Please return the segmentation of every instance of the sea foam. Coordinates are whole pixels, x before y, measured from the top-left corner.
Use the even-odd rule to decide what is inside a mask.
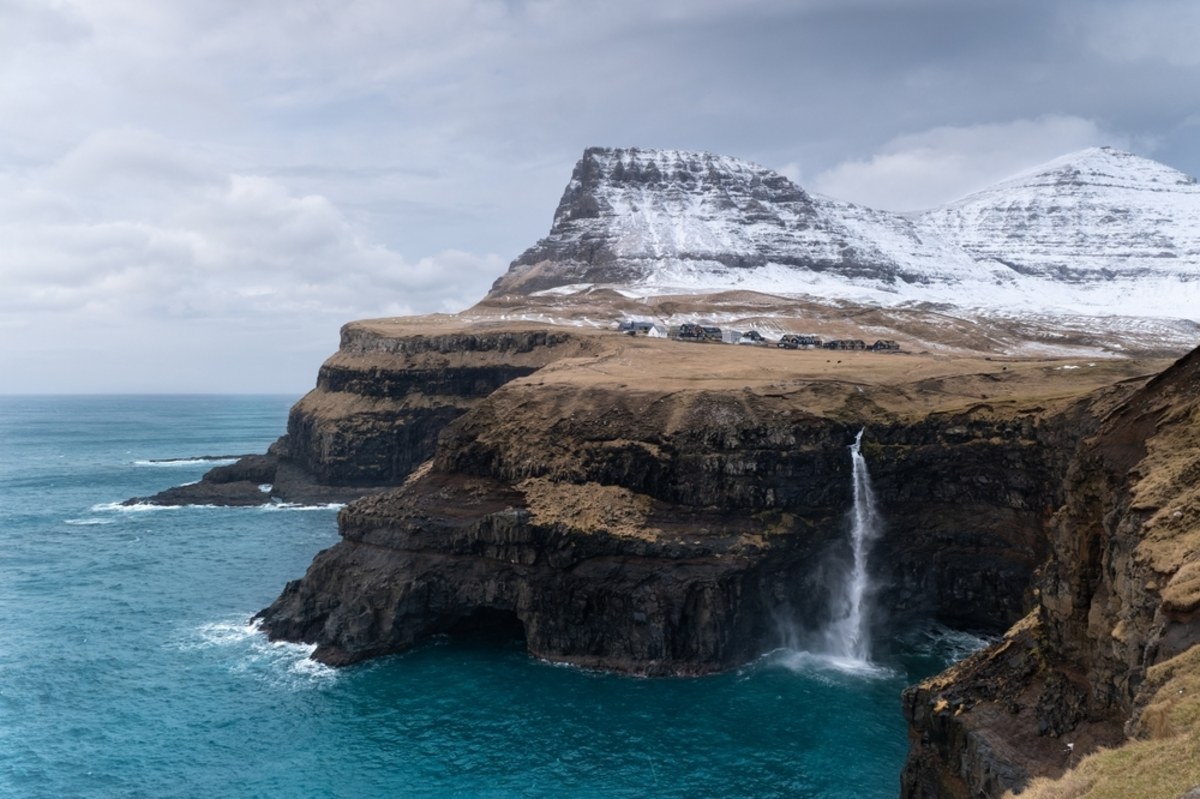
[[[345,506],[345,503],[336,503],[336,502],[317,504],[310,504],[283,502],[272,502],[267,504],[251,506],[248,507],[270,512],[277,511],[312,511],[339,510]]]
[[[136,466],[166,468],[200,466],[217,466],[230,465],[236,462],[237,458],[179,458],[177,459],[150,459],[136,460],[132,463]]]
[[[170,510],[178,510],[184,508],[213,508],[218,506],[210,505],[163,505],[147,503],[136,503],[127,505],[119,502],[110,502],[93,505],[90,510],[94,512],[142,513],[146,512]]]
[[[341,675],[339,670],[311,659],[316,644],[302,644],[280,641],[272,642],[268,640],[257,619],[247,622],[244,618],[202,624],[178,646],[184,651],[214,650],[232,655],[232,661],[222,657],[231,673],[246,674],[291,690],[303,690],[323,687],[330,684]]]
[[[868,679],[891,679],[897,676],[893,669],[869,661],[841,655],[790,649],[778,649],[765,656],[766,662],[815,679],[824,679],[835,676]]]

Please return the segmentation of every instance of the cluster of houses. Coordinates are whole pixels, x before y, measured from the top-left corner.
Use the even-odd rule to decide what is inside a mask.
[[[642,335],[694,342],[713,342],[731,344],[750,344],[768,346],[772,343],[777,347],[787,349],[817,349],[888,352],[901,350],[899,344],[893,340],[880,340],[868,345],[864,340],[852,339],[824,341],[815,335],[799,334],[786,334],[773,343],[755,330],[744,332],[723,329],[715,326],[687,323],[668,327],[655,322],[626,320],[619,323],[618,330],[629,335]]]

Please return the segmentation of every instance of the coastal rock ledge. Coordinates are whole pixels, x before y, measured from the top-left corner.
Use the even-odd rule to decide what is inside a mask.
[[[318,388],[298,403],[289,424],[290,457],[326,480],[347,483],[398,480],[402,485],[351,504],[338,518],[342,541],[327,551],[259,617],[270,637],[317,643],[316,659],[342,665],[401,650],[433,634],[502,624],[523,636],[531,653],[552,660],[636,674],[698,674],[740,665],[783,641],[783,635],[813,632],[830,616],[825,578],[845,546],[845,516],[852,503],[848,446],[862,426],[871,426],[866,444],[889,532],[878,545],[883,601],[899,617],[937,617],[950,624],[1000,631],[1022,615],[1032,571],[1046,554],[1040,530],[1056,503],[1060,453],[1090,424],[1086,402],[1056,399],[1057,414],[1028,399],[1029,386],[1053,374],[1043,363],[1019,368],[979,361],[995,399],[979,403],[979,375],[945,375],[944,364],[864,352],[853,362],[771,348],[709,346],[535,326],[444,332],[435,323],[395,322],[348,325],[340,352],[322,367]],[[1006,388],[1022,393],[1021,401],[999,399]]]
[[[781,644],[815,634],[831,616],[826,577],[846,557],[846,513],[853,503],[848,446],[864,426],[863,448],[886,527],[872,557],[881,628],[933,618],[955,627],[1006,634],[996,645],[904,694],[913,748],[901,782],[904,797],[998,796],[1059,775],[1098,748],[1144,739],[1167,741],[1188,723],[1168,700],[1182,677],[1195,682],[1197,651],[1200,449],[1200,354],[1194,352],[1152,379],[1169,362],[1026,360],[920,354],[840,353],[684,343],[546,325],[427,318],[353,323],[343,330],[343,347],[322,369],[317,388],[295,406],[289,423],[287,458],[322,483],[373,490],[340,511],[340,539],[257,617],[270,638],[316,644],[314,658],[338,666],[404,650],[435,634],[494,629],[522,637],[531,654],[553,661],[640,675],[692,675],[736,667]]]

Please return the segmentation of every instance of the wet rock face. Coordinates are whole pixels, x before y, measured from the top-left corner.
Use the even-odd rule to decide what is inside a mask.
[[[361,411],[347,417],[334,420],[309,412],[302,400],[289,415],[288,436],[296,461],[321,483],[348,486],[394,486],[434,452],[439,431],[465,411],[458,404],[450,404],[433,408],[382,407]]]
[[[986,631],[1002,630],[1020,619],[1034,602],[1030,591],[1036,571],[1049,554],[1046,526],[1063,501],[1063,477],[1078,441],[1096,429],[1101,412],[1085,399],[1054,414],[1039,418],[1034,412],[996,413],[992,406],[983,403],[955,414],[935,414],[917,422],[867,428],[871,440],[865,450],[887,532],[876,548],[878,562],[891,564],[890,572],[882,575],[882,604],[899,612],[932,614],[949,626]]]
[[[633,541],[536,524],[528,512],[512,506],[520,497],[491,482],[431,477],[395,493],[358,504],[340,519],[344,541],[318,556],[304,579],[290,584],[275,604],[261,614],[271,637],[318,642],[315,658],[336,665],[404,649],[428,635],[510,620],[519,622],[530,653],[562,662],[646,675],[703,673],[741,663],[758,653],[751,645],[766,635],[759,559],[736,553],[732,538],[697,545],[683,539],[663,542]]]
[[[435,462],[437,469],[513,482],[532,476],[619,486],[683,508],[711,506],[748,513],[779,511],[793,518],[792,535],[818,535],[830,546],[837,547],[852,500],[848,446],[859,426],[812,416],[781,398],[728,394],[662,395],[596,391],[567,394],[529,389],[501,391],[448,430]],[[883,605],[902,615],[934,615],[951,624],[999,631],[1021,617],[1029,605],[1025,594],[1035,569],[1047,553],[1041,530],[1058,500],[1057,458],[1048,456],[1043,429],[1030,418],[998,421],[976,420],[967,415],[931,418],[917,423],[869,428],[865,453],[886,527],[874,558]]]

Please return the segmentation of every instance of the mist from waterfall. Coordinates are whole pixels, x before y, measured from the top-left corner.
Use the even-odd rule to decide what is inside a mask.
[[[865,430],[860,430],[850,448],[852,464],[853,497],[854,503],[850,515],[850,541],[852,553],[852,563],[841,584],[835,588],[832,604],[833,616],[824,632],[826,655],[861,663],[869,662],[871,654],[870,623],[872,594],[868,566],[868,559],[872,543],[879,535],[881,526],[865,460],[861,453],[861,442]]]

